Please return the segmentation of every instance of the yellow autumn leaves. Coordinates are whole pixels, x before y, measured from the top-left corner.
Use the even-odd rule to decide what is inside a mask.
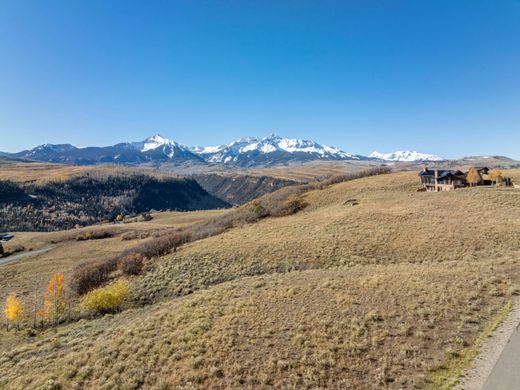
[[[65,309],[64,293],[65,281],[62,273],[55,273],[50,279],[48,283],[47,288],[44,294],[43,307],[39,309],[37,313],[42,321],[48,320],[54,327],[57,323],[59,318],[63,313]],[[23,304],[20,298],[12,291],[6,298],[4,313],[6,321],[6,328],[9,329],[9,323],[16,324],[19,328],[19,323],[23,313]]]
[[[130,294],[129,286],[127,281],[123,279],[110,285],[93,290],[86,294],[80,301],[79,306],[83,312],[93,314],[100,314],[114,312],[120,309],[123,304],[128,298]],[[38,309],[36,304],[34,310],[34,326],[36,326],[36,318],[40,318],[42,326],[46,322],[53,326],[57,326],[67,312],[67,302],[65,298],[65,281],[62,273],[56,273],[50,279],[47,285],[43,298],[43,305]],[[22,300],[12,291],[6,298],[4,313],[6,323],[6,327],[9,331],[9,325],[14,324],[18,329],[24,311]]]
[[[80,303],[81,309],[87,312],[96,313],[107,313],[115,311],[120,308],[123,303],[129,296],[129,288],[127,280],[120,280],[115,283],[104,287],[93,290],[86,294],[82,299]]]
[[[57,323],[60,315],[62,315],[65,309],[64,296],[64,278],[62,273],[57,273],[51,277],[44,295],[44,300],[43,307],[37,312],[40,318],[49,320],[54,327]]]
[[[7,331],[9,328],[9,323],[11,322],[19,326],[19,321],[23,312],[23,306],[22,301],[18,298],[14,292],[8,295],[6,299],[6,303],[4,311],[5,316],[6,320],[6,325]]]

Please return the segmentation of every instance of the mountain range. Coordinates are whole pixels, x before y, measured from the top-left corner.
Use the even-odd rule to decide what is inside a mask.
[[[366,157],[345,152],[337,148],[319,144],[315,141],[296,139],[289,139],[280,137],[272,133],[270,136],[262,138],[253,137],[243,138],[225,145],[205,147],[193,147],[192,151],[202,157],[208,162],[215,163],[219,163],[232,164],[244,167],[263,165],[276,165],[277,163],[296,162],[302,162],[316,160],[357,160],[368,159]]]
[[[4,156],[56,163],[89,165],[107,163],[131,164],[135,165],[151,163],[166,163],[225,164],[243,167],[269,166],[294,162],[349,160],[404,161],[410,162],[431,161],[440,161],[445,160],[439,156],[411,151],[401,151],[386,154],[375,152],[368,156],[364,156],[345,152],[335,147],[323,145],[310,140],[283,138],[274,134],[263,138],[253,137],[242,138],[231,143],[218,146],[200,147],[188,147],[157,134],[139,142],[127,142],[105,147],[78,147],[68,144],[46,144],[16,153],[0,153]]]
[[[424,153],[420,153],[416,151],[398,151],[391,153],[382,153],[375,151],[367,157],[387,161],[415,162],[420,161],[444,161],[445,159],[437,155]]]

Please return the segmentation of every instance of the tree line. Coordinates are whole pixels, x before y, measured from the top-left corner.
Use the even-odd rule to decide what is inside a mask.
[[[11,181],[0,181],[0,231],[51,231],[68,229],[78,226],[85,226],[99,222],[112,220],[118,215],[134,215],[152,210],[190,210],[227,207],[227,203],[210,196],[194,179],[166,177],[158,177],[141,173],[129,173],[125,175],[106,176],[85,174],[63,181],[52,181],[44,183],[18,183]]]

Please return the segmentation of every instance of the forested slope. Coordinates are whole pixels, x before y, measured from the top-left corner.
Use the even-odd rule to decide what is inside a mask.
[[[48,231],[71,228],[77,224],[83,226],[115,218],[118,214],[129,215],[155,210],[177,210],[181,211],[229,207],[229,204],[209,194],[194,180],[169,177],[158,177],[141,173],[109,174],[99,173],[84,173],[63,181],[52,181],[40,183],[18,183],[11,181],[0,181],[0,230],[11,231]]]

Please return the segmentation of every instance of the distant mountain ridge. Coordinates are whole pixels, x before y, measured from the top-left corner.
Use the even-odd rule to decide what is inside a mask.
[[[417,152],[418,151],[398,151],[391,153],[382,153],[375,151],[368,156],[370,158],[382,160],[386,161],[401,162],[418,162],[425,161],[423,162],[432,161],[445,161],[446,159],[437,155]]]
[[[46,144],[38,146],[30,150],[23,151],[18,153],[8,154],[11,157],[22,158],[55,163],[74,164],[90,165],[104,163],[137,164],[141,164],[149,162],[162,162],[169,161],[182,162],[186,161],[203,162],[202,158],[190,151],[188,147],[158,135],[155,135],[140,142],[132,142],[120,143],[112,146],[100,147],[89,147],[79,148],[69,144]]]
[[[283,138],[274,134],[262,138],[253,137],[243,138],[221,146],[199,147],[192,148],[193,152],[199,155],[209,162],[216,163],[233,164],[244,167],[260,165],[271,165],[296,161],[302,162],[316,160],[360,160],[367,159],[367,157],[353,154],[345,152],[335,147],[323,145],[311,140],[293,139]]]
[[[107,163],[136,165],[147,164],[218,164],[231,165],[239,167],[261,167],[315,161],[368,160],[417,162],[424,161],[441,161],[446,160],[436,155],[412,151],[399,151],[392,153],[384,153],[374,152],[368,156],[350,153],[333,146],[323,145],[311,140],[284,138],[274,134],[262,138],[256,137],[247,137],[239,139],[230,143],[217,146],[199,147],[190,147],[157,134],[138,142],[124,142],[111,146],[95,147],[97,146],[78,147],[68,144],[46,144],[16,153],[0,153],[2,156],[55,163],[88,165],[103,164]]]

